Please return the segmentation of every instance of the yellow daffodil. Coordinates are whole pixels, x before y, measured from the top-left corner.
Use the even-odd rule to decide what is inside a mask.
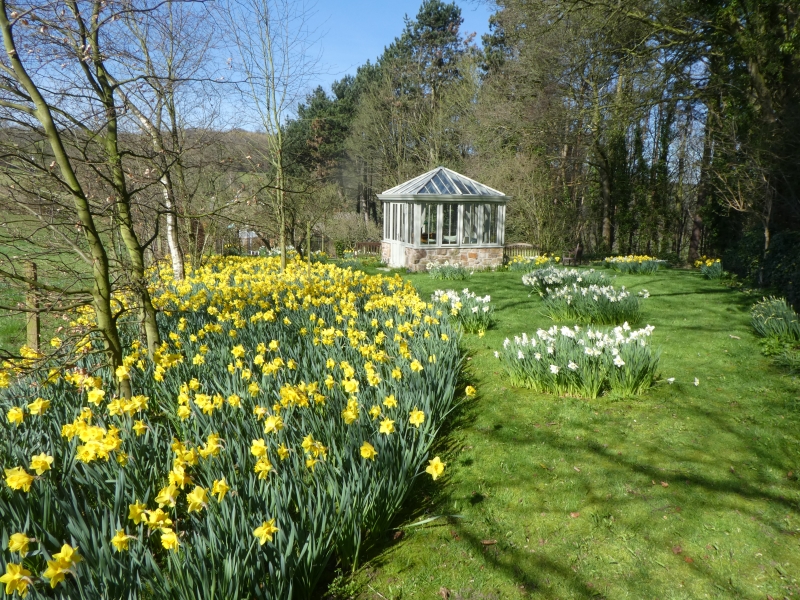
[[[173,483],[161,489],[159,493],[156,495],[155,500],[159,507],[167,506],[174,507],[177,501],[178,495],[178,489]]]
[[[214,481],[212,487],[212,494],[216,495],[218,502],[221,502],[226,494],[230,488],[226,482],[225,478]]]
[[[186,497],[188,504],[188,512],[198,512],[207,506],[207,490],[200,486],[196,486],[193,491],[189,493]]]
[[[146,505],[141,503],[137,502],[129,505],[129,513],[128,518],[134,522],[134,524],[145,523],[147,522]]]
[[[111,540],[111,543],[114,547],[117,552],[128,551],[128,547],[129,543],[132,539],[136,539],[135,536],[127,535],[123,529],[119,529]]]
[[[14,533],[9,537],[8,547],[9,551],[19,553],[22,558],[27,554],[31,539],[24,533]]]
[[[9,423],[13,423],[18,426],[23,423],[24,417],[24,412],[22,408],[17,407],[13,407],[9,409],[6,416]]]
[[[257,474],[259,479],[266,479],[269,473],[273,468],[271,463],[267,457],[264,456],[258,460],[253,470]]]
[[[357,400],[351,398],[348,402],[346,408],[342,412],[342,417],[347,425],[351,424],[358,419],[359,415],[359,409]]]
[[[33,402],[28,404],[27,407],[31,415],[39,416],[43,414],[50,406],[50,401],[42,398],[38,398]]]
[[[70,573],[71,569],[82,560],[77,547],[73,548],[69,544],[64,544],[59,552],[53,554],[53,561],[47,561],[47,569],[42,573],[42,577],[50,580],[51,588],[55,588],[57,584],[65,579],[66,574]]]
[[[264,432],[268,434],[271,433],[276,433],[282,429],[284,425],[282,418],[280,416],[270,415],[265,419],[264,426]]]
[[[41,454],[33,456],[31,461],[30,468],[35,471],[37,475],[42,475],[45,471],[50,470],[52,464],[55,458],[44,453],[39,453]]]
[[[147,524],[150,529],[166,528],[172,525],[172,521],[169,517],[167,513],[160,508],[151,511],[147,511]]]
[[[32,584],[31,572],[24,568],[22,564],[8,563],[6,564],[6,573],[0,577],[0,583],[5,584],[5,594],[12,595],[16,592],[23,598],[27,596],[28,586]]]
[[[29,493],[31,485],[35,478],[34,476],[29,474],[21,467],[15,467],[11,469],[5,469],[6,483],[12,490],[22,490]]]
[[[428,467],[426,468],[426,472],[432,476],[433,480],[435,480],[443,474],[446,464],[442,462],[438,456],[429,461]]]
[[[395,432],[394,421],[386,418],[380,423],[379,431],[380,433],[388,435]]]
[[[390,395],[384,398],[383,404],[388,408],[393,408],[397,407],[397,401],[394,396],[395,395]]]
[[[365,441],[362,445],[360,449],[360,453],[363,458],[370,460],[374,460],[377,455],[377,452],[373,446],[369,443]]]
[[[476,389],[472,386],[466,386],[465,391],[466,396],[471,397],[475,396],[476,392]]]
[[[281,444],[277,449],[277,451],[278,455],[281,460],[285,460],[289,456],[290,452],[288,448],[283,444]]]
[[[409,418],[409,423],[414,426],[418,427],[424,422],[425,418],[425,414],[422,410],[418,410],[416,406],[410,413]]]
[[[207,458],[210,456],[218,456],[222,447],[221,443],[221,439],[219,435],[213,433],[208,436],[205,446],[198,451],[198,454],[203,458]]]
[[[272,542],[274,534],[280,530],[275,525],[275,518],[265,521],[253,531],[253,535],[258,539],[260,545],[263,545],[267,542]]]
[[[177,535],[170,527],[161,528],[161,543],[164,548],[168,550],[177,551],[180,544]]]
[[[419,372],[423,370],[423,366],[422,365],[419,361],[415,359],[415,360],[411,362],[410,366],[411,370],[415,372]]]
[[[252,441],[250,450],[252,455],[258,457],[265,456],[267,452],[266,443],[262,437],[261,439],[255,440]]]
[[[147,429],[147,425],[141,420],[137,420],[134,424],[132,428],[137,436],[141,436],[145,433]]]

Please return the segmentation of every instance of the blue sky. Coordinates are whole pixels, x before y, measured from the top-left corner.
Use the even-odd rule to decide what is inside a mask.
[[[358,66],[369,60],[374,61],[388,44],[403,31],[404,16],[415,17],[423,0],[320,0],[316,7],[316,23],[320,40],[322,59],[327,73],[318,77],[318,84],[329,90],[330,84],[346,74],[354,74]],[[492,12],[487,3],[473,0],[455,0],[461,8],[464,21],[462,28],[463,33],[476,32],[478,42],[482,34],[488,32],[488,20]]]

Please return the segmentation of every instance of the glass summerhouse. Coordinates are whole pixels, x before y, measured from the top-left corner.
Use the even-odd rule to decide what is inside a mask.
[[[391,267],[405,267],[411,270],[425,270],[429,263],[450,262],[476,268],[493,267],[502,263],[506,203],[509,197],[494,189],[444,167],[439,167],[377,195],[383,205],[383,227],[382,258]]]

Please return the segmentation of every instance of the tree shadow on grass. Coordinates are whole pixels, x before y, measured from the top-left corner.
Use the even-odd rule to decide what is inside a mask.
[[[735,424],[724,409],[713,411],[698,407],[693,410],[682,407],[681,413],[703,421],[705,429],[714,429],[714,435],[739,440],[731,443],[750,452],[738,459],[723,458],[724,465],[730,465],[730,474],[725,475],[712,448],[698,457],[696,448],[671,447],[661,439],[654,439],[651,445],[643,444],[637,453],[620,454],[601,439],[585,438],[576,440],[567,422],[564,427],[540,428],[517,435],[505,429],[483,429],[490,443],[507,448],[509,456],[532,446],[545,448],[553,455],[567,456],[581,463],[588,504],[580,509],[585,511],[592,507],[601,514],[625,514],[628,505],[667,504],[651,509],[656,511],[684,507],[694,513],[713,515],[723,512],[736,518],[749,518],[770,531],[769,537],[788,541],[796,538],[798,532],[787,525],[782,515],[789,511],[800,517],[800,499],[790,479],[778,480],[765,474],[770,470],[785,474],[797,466],[798,456],[787,447],[774,443],[769,446],[753,445],[749,423]],[[595,597],[599,590],[579,578],[567,562],[544,556],[529,557],[518,548],[503,546],[501,541],[497,546],[503,556],[495,565],[528,590],[531,584],[541,585],[543,571],[559,578],[574,597]],[[731,597],[748,597],[750,593],[741,587],[742,582],[725,576],[697,559],[690,568],[716,588],[727,590]],[[607,480],[634,482],[624,497],[604,498],[594,493],[594,488],[602,489]],[[481,540],[468,530],[466,525],[456,524],[459,534],[470,542],[476,550],[481,550]],[[545,497],[537,497],[530,508],[531,512],[552,512]],[[655,481],[652,491],[641,491],[642,479]],[[664,591],[653,587],[646,597],[660,597]],[[750,470],[752,464],[760,465],[761,471],[754,476]],[[643,582],[637,581],[637,593],[641,593]],[[662,485],[668,481],[669,491]],[[690,526],[698,527],[696,519]],[[652,551],[664,550],[653,546]]]

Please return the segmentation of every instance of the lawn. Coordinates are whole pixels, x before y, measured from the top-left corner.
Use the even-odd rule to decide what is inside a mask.
[[[518,272],[479,273],[464,282],[436,282],[424,275],[408,275],[425,298],[438,288],[451,287],[492,295],[497,324],[482,337],[467,335],[462,342],[469,357],[465,376],[479,394],[460,414],[437,450],[447,464],[446,477],[419,485],[397,532],[378,544],[371,558],[350,583],[337,582],[338,597],[506,599],[521,598],[782,598],[800,594],[800,381],[779,371],[762,355],[749,322],[749,307],[758,299],[703,279],[697,272],[670,270],[644,276],[618,276],[615,285],[649,289],[640,326],[654,324],[653,344],[663,349],[659,381],[648,394],[634,399],[589,401],[548,396],[510,387],[493,353],[506,337],[550,326],[537,297],[529,297]],[[444,516],[422,526],[408,526],[433,516]]]

